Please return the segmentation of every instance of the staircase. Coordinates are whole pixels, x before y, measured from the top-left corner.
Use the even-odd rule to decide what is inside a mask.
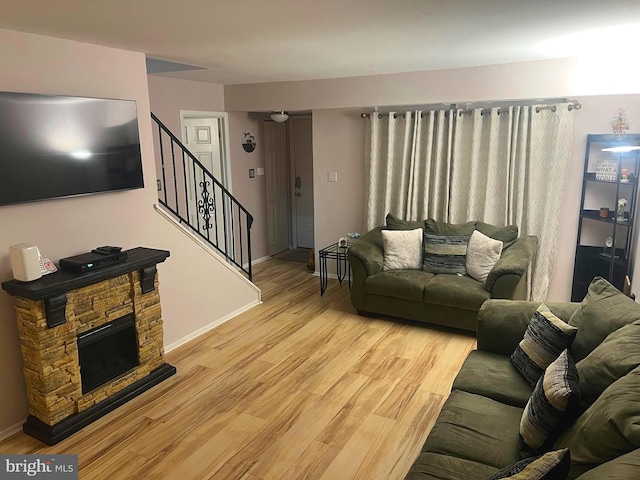
[[[159,203],[174,216],[177,221],[186,227],[224,257],[226,261],[245,273],[252,281],[251,246],[251,227],[254,219],[246,209],[203,165],[152,112],[151,116],[157,127],[154,131],[154,144],[156,151],[160,155],[162,176],[158,183]]]

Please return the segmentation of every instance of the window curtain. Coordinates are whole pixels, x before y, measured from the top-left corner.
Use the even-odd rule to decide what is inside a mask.
[[[571,152],[573,117],[566,104],[557,104],[555,108],[536,111],[538,106],[519,106],[485,109],[393,113],[387,116],[372,115],[366,148],[367,198],[365,217],[368,229],[384,223],[384,217],[390,212],[399,217],[414,220],[433,218],[454,223],[478,220],[498,225],[517,224],[521,235],[537,235],[540,246],[529,276],[529,299],[545,300],[556,257],[557,236],[565,181]]]

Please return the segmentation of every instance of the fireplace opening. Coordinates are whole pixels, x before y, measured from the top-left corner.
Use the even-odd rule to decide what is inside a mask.
[[[116,378],[139,364],[137,342],[134,318],[134,314],[129,314],[114,321],[78,335],[77,339],[82,387],[82,393],[84,394]]]

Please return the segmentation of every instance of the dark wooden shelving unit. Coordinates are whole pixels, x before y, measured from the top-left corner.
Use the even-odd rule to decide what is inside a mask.
[[[590,283],[595,276],[600,276],[608,280],[622,291],[624,287],[625,276],[629,275],[633,257],[635,211],[636,211],[638,179],[640,172],[640,150],[624,150],[630,147],[640,146],[640,134],[628,134],[619,139],[612,135],[589,134],[587,138],[577,241],[572,290],[572,301],[581,301],[586,294]],[[595,172],[605,162],[616,165],[614,178],[604,179]],[[624,213],[624,221],[618,214],[618,203],[620,199],[627,199],[627,204],[622,209]],[[626,179],[622,178],[622,168],[626,169]],[[608,213],[601,213],[601,208],[609,208]],[[607,238],[612,246],[607,248]],[[611,151],[602,151],[613,148],[617,150]]]

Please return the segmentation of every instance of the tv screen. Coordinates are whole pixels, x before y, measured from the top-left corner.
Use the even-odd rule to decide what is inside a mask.
[[[137,118],[136,101],[0,92],[0,205],[3,205],[119,190],[140,188],[144,187]]]

